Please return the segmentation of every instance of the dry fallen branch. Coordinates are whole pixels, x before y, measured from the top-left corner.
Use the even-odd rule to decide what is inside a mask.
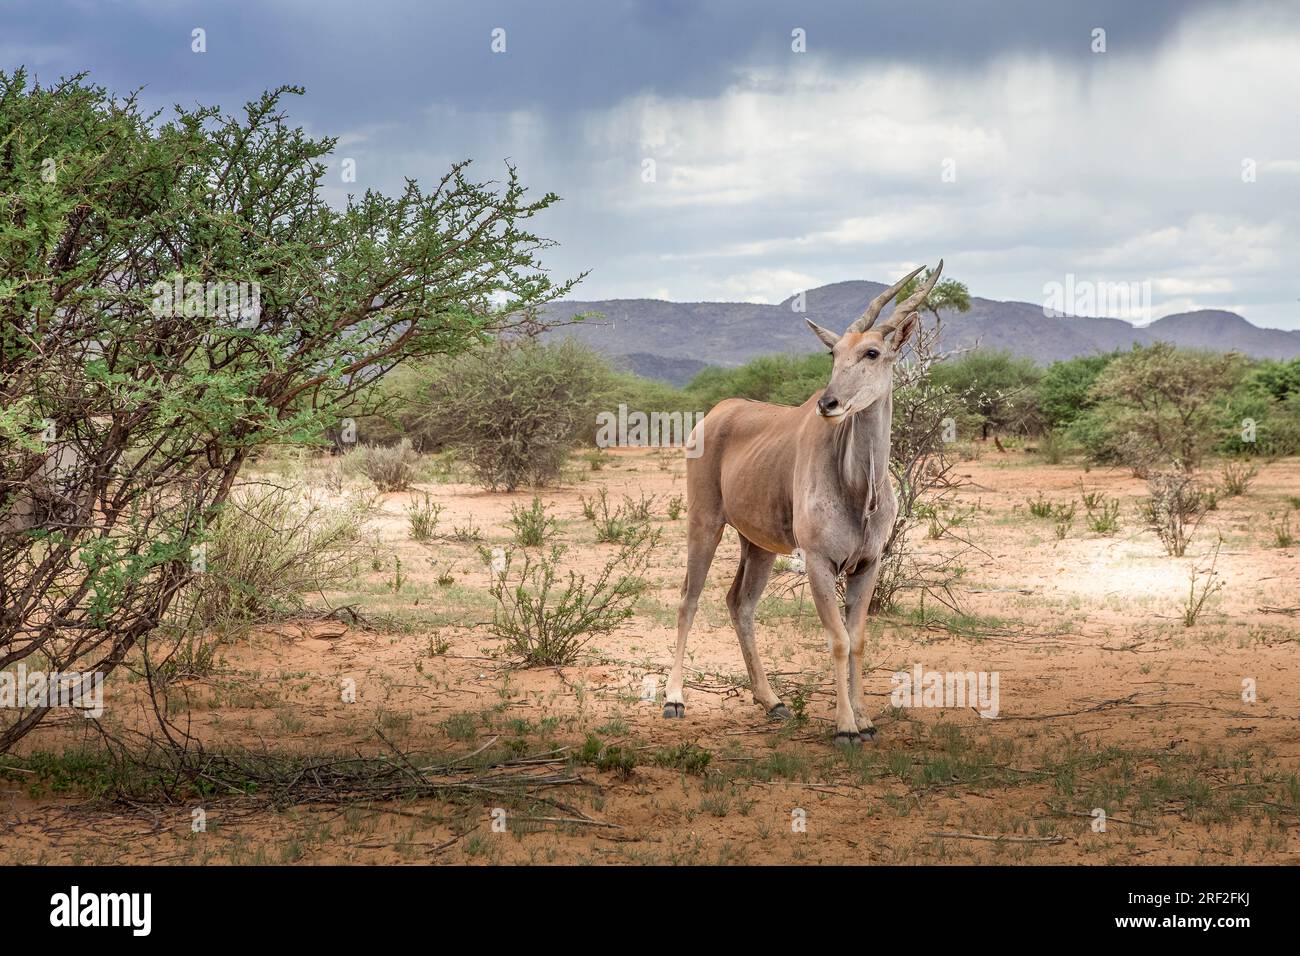
[[[988,835],[950,831],[927,831],[927,836],[942,838],[959,839],[992,842],[1027,844],[1058,844],[1066,842],[1067,838],[1062,835],[1054,835],[1047,837],[1032,837],[1001,835]]]
[[[381,733],[376,733],[391,753],[372,756],[311,755],[245,751],[216,753],[150,744],[144,747],[116,750],[116,759],[128,762],[154,782],[145,792],[118,792],[114,801],[140,809],[186,801],[195,789],[239,806],[283,808],[291,806],[336,806],[430,798],[458,804],[481,805],[488,801],[524,814],[547,808],[565,815],[562,822],[613,828],[550,794],[555,788],[598,785],[555,765],[567,765],[566,748],[519,756],[490,755],[471,765],[497,738],[467,754],[452,757],[405,753]],[[562,821],[557,817],[534,818],[552,823]]]
[[[623,829],[621,825],[615,823],[584,818],[557,817],[543,816],[529,816],[517,818],[516,822],[524,824],[541,823],[554,823],[568,825],[577,825]]]
[[[1125,697],[1106,700],[1082,710],[1033,715],[999,715],[997,720],[1001,721],[1016,720],[1033,720],[1050,719],[1091,713],[1121,706],[1144,706],[1134,703],[1136,692]],[[1149,706],[1160,706],[1158,705],[1145,705]]]

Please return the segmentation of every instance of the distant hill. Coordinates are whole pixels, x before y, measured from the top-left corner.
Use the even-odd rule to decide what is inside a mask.
[[[708,367],[710,363],[689,358],[680,358],[644,352],[635,352],[613,357],[618,366],[645,378],[656,379],[677,384],[683,384],[690,381],[698,372]]]
[[[679,303],[653,299],[621,299],[554,303],[545,308],[547,318],[564,318],[580,312],[600,312],[602,317],[550,333],[571,335],[606,353],[636,373],[681,385],[706,365],[736,366],[760,355],[779,353],[806,354],[819,348],[802,321],[804,317],[841,332],[885,286],[871,281],[846,281],[815,288],[805,293],[806,312],[792,312],[792,299],[775,305],[726,302]],[[1257,358],[1285,359],[1300,356],[1300,331],[1257,328],[1235,312],[1204,310],[1167,316],[1139,329],[1120,319],[1045,315],[1041,306],[1025,302],[999,301],[973,297],[967,313],[942,313],[944,348],[980,347],[1008,351],[1042,363],[1165,340],[1181,347],[1238,351]]]

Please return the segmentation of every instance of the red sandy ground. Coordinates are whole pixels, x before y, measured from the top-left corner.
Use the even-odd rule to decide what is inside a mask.
[[[881,736],[859,754],[841,754],[829,742],[834,692],[825,639],[796,574],[775,580],[759,612],[759,647],[787,701],[803,697],[807,721],[794,726],[769,723],[749,697],[742,660],[722,601],[738,559],[734,532],[723,539],[689,646],[687,717],[665,722],[658,704],[638,700],[647,675],[662,683],[671,659],[686,521],[665,518],[667,498],[684,494],[682,462],[639,450],[605,454],[607,466],[542,495],[569,547],[564,566],[596,572],[615,547],[594,542],[579,501],[604,484],[612,497],[653,495],[662,538],[640,609],[617,633],[592,643],[574,667],[525,669],[514,665],[486,630],[488,573],[472,544],[417,544],[407,535],[406,493],[382,496],[377,521],[379,565],[337,602],[360,596],[370,619],[396,616],[406,627],[374,630],[330,621],[264,630],[224,647],[216,673],[186,682],[170,717],[210,748],[380,755],[391,751],[374,729],[400,749],[465,755],[518,738],[529,753],[582,745],[587,733],[634,751],[641,762],[627,777],[574,763],[579,782],[554,791],[569,809],[509,808],[507,832],[493,832],[490,801],[466,805],[420,800],[273,809],[255,800],[219,796],[206,803],[207,832],[191,832],[193,803],[132,805],[54,788],[27,770],[0,774],[0,862],[996,863],[1284,863],[1297,861],[1300,746],[1300,547],[1278,547],[1271,530],[1300,489],[1300,460],[1267,464],[1244,497],[1220,499],[1182,559],[1169,558],[1135,515],[1145,484],[1122,473],[1038,464],[1033,455],[989,451],[959,468],[968,483],[954,507],[975,510],[960,530],[980,548],[962,556],[966,575],[956,593],[970,619],[954,621],[931,601],[923,612],[888,615],[871,624],[867,686]],[[890,674],[919,663],[929,671],[998,671],[1001,711],[990,721],[968,709],[890,708]],[[488,546],[509,544],[509,509],[532,494],[492,495],[458,484],[419,485],[445,506],[440,532],[474,518]],[[1026,510],[1029,498],[1077,502],[1081,484],[1122,500],[1121,530],[1109,536],[1086,531],[1081,509],[1064,541]],[[140,681],[112,680],[105,724],[118,733],[155,727]],[[1192,568],[1202,567],[1221,533],[1217,570],[1224,584],[1192,628],[1181,622]],[[25,741],[19,756],[97,741],[78,716],[53,721]],[[652,764],[657,752],[689,741],[713,753],[703,776]],[[950,553],[953,539],[928,540],[922,527],[913,538],[924,551]],[[338,685],[355,679],[357,702],[342,703]],[[393,556],[400,557],[406,582],[393,594]],[[594,822],[569,823],[524,818],[577,815]],[[1110,815],[1104,833],[1092,828],[1096,806]],[[456,578],[451,588],[435,581],[442,567]],[[1256,700],[1242,700],[1246,679],[1254,680]]]

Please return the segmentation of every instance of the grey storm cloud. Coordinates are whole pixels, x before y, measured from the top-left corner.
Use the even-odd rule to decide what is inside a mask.
[[[560,275],[591,269],[581,295],[777,301],[808,285],[850,278],[883,279],[941,255],[977,295],[1034,300],[1068,273],[1091,280],[1150,281],[1155,315],[1197,307],[1234,308],[1261,326],[1300,327],[1294,269],[1300,230],[1300,131],[1291,120],[1300,77],[1300,17],[1281,2],[906,3],[642,2],[162,2],[47,2],[6,5],[0,64],[27,66],[44,81],[82,70],[118,93],[142,86],[147,104],[216,103],[233,109],[265,88],[291,82],[308,88],[288,109],[314,133],[340,136],[337,157],[356,160],[356,184],[330,177],[331,198],[368,187],[395,189],[406,175],[432,182],[453,160],[472,157],[485,177],[514,161],[529,184],[565,197],[539,228],[560,243],[547,260]],[[190,32],[205,29],[207,53],[191,53]],[[492,52],[491,33],[505,30],[506,53]],[[806,32],[807,53],[792,51],[794,29]],[[1106,52],[1094,52],[1095,29],[1105,30]]]
[[[147,85],[164,99],[174,92],[203,99],[251,96],[265,86],[300,82],[329,104],[328,117],[347,124],[383,119],[402,121],[413,106],[443,98],[466,110],[533,107],[558,113],[610,105],[632,94],[707,95],[727,85],[738,67],[778,64],[788,55],[790,29],[807,29],[815,53],[837,62],[901,60],[947,67],[977,64],[1015,50],[1081,60],[1090,54],[1081,40],[1095,26],[1113,26],[1118,46],[1147,50],[1202,4],[1189,0],[1105,0],[1088,4],[1018,0],[995,3],[940,2],[810,3],[733,0],[697,3],[684,0],[433,2],[426,0],[280,0],[274,3],[167,0],[121,0],[114,2],[45,0],[21,5],[7,19],[3,52],[10,61],[27,49],[60,51],[40,64],[64,71],[90,67],[111,86]],[[207,30],[211,52],[202,62],[191,57],[187,34],[196,25]],[[508,30],[509,56],[493,63],[486,38],[497,26]]]

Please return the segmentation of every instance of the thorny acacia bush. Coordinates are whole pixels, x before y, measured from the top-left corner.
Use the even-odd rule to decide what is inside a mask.
[[[490,592],[497,605],[490,628],[493,634],[505,641],[510,652],[519,656],[530,666],[559,666],[573,663],[584,646],[594,638],[610,633],[631,616],[636,600],[645,588],[643,576],[660,536],[658,530],[642,529],[641,533],[623,543],[592,580],[572,570],[561,572],[560,563],[566,548],[558,545],[539,555],[511,551],[506,553],[504,567],[495,573]]]
[[[211,107],[179,108],[169,122],[77,76],[43,88],[19,71],[0,74],[0,604],[0,669],[24,661],[30,669],[110,673],[164,617],[192,575],[192,549],[203,541],[249,456],[272,444],[316,443],[342,407],[400,363],[458,352],[516,325],[528,307],[565,295],[574,283],[551,284],[536,256],[548,244],[528,231],[526,222],[557,199],[528,200],[512,167],[504,183],[476,182],[459,163],[427,191],[413,180],[395,197],[372,191],[332,208],[320,194],[333,139],[313,139],[287,122],[279,106],[291,87],[268,92],[234,116]],[[49,709],[39,706],[0,713],[0,754],[37,725]],[[212,294],[231,285],[248,292],[234,301]],[[170,304],[161,292],[179,282],[183,296]]]
[[[414,401],[421,411],[413,425],[419,433],[432,436],[468,466],[479,484],[487,489],[512,491],[522,485],[541,486],[557,480],[575,444],[593,437],[597,411],[603,407],[611,385],[609,366],[597,353],[570,339],[543,344],[529,337],[495,344],[446,360],[429,363],[428,378]]]
[[[1207,452],[1226,438],[1223,417],[1228,393],[1242,378],[1246,365],[1241,355],[1181,350],[1159,341],[1147,347],[1138,346],[1114,359],[1099,374],[1089,393],[1095,406],[1078,429],[1086,449],[1093,461],[1126,465],[1140,478],[1156,470],[1172,467],[1190,473],[1198,467]]]
[[[937,331],[921,327],[914,336],[911,360],[895,367],[890,468],[896,487],[898,514],[881,557],[879,574],[869,609],[873,612],[893,607],[902,591],[915,590],[955,607],[951,586],[960,572],[956,555],[923,559],[909,546],[908,537],[927,513],[932,515],[955,486],[951,474],[954,465],[948,456],[949,434],[964,406],[965,396],[950,387],[936,382],[932,372],[945,355],[936,352]],[[949,530],[948,536],[968,547],[969,543]]]

